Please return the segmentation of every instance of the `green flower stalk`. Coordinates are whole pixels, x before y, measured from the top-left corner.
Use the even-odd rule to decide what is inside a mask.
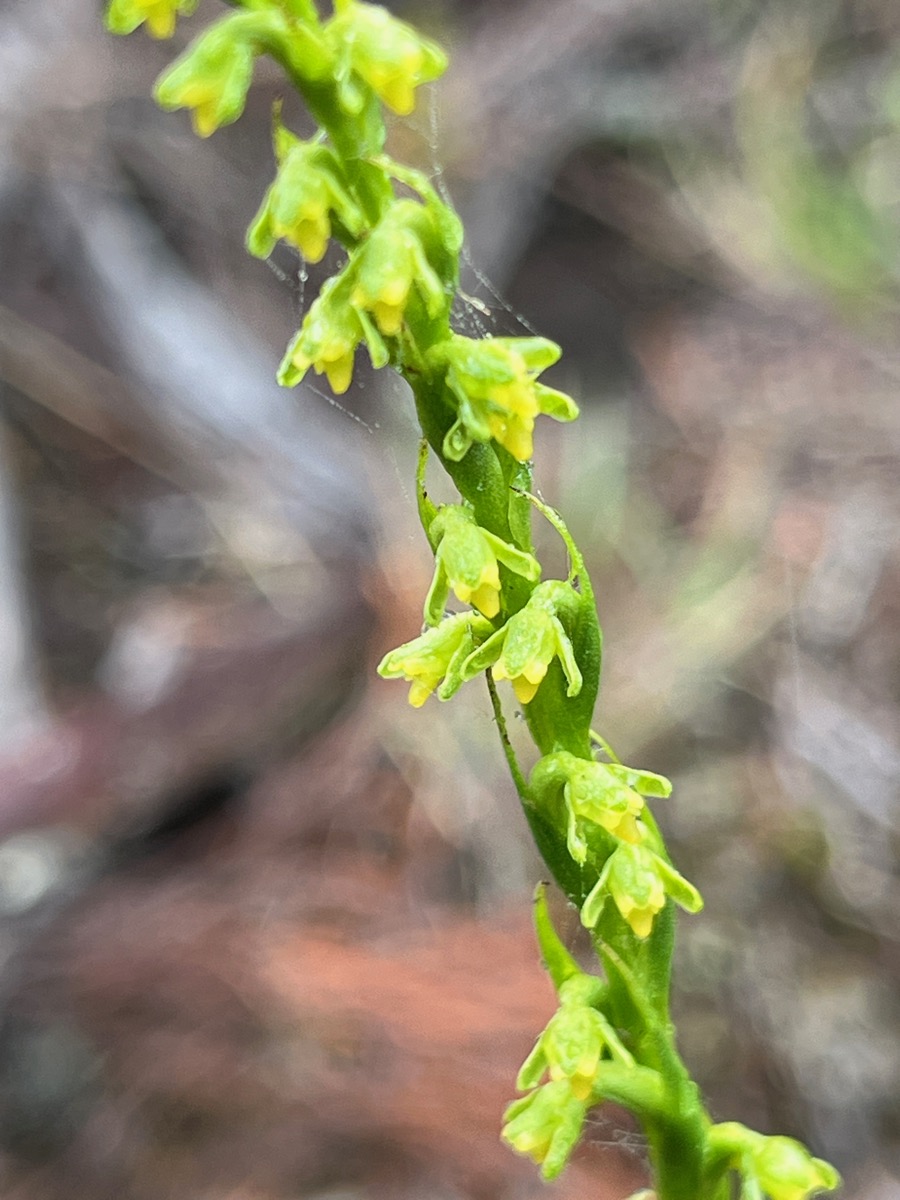
[[[581,554],[560,516],[533,494],[534,437],[541,414],[566,423],[579,415],[574,400],[538,379],[560,357],[560,347],[541,337],[464,337],[452,326],[463,234],[456,214],[422,174],[385,156],[385,108],[403,116],[413,111],[419,89],[442,75],[448,60],[435,43],[376,4],[336,0],[329,15],[312,0],[228,0],[233,10],[208,26],[157,82],[156,98],[165,109],[188,109],[197,134],[205,137],[241,117],[259,56],[277,63],[318,127],[306,140],[284,127],[277,107],[273,130],[276,173],[247,232],[248,250],[263,259],[283,240],[310,262],[320,262],[334,243],[339,267],[323,285],[286,350],[277,377],[285,387],[296,387],[312,368],[339,394],[351,387],[358,347],[365,346],[375,368],[391,366],[409,382],[423,438],[418,475],[419,515],[436,564],[423,607],[425,628],[382,658],[379,675],[408,682],[410,704],[449,700],[467,681],[484,674],[502,744],[532,833],[549,871],[589,931],[601,973],[584,972],[558,939],[540,889],[534,911],[538,941],[558,1005],[520,1070],[515,1085],[524,1094],[506,1110],[502,1136],[513,1149],[534,1159],[546,1179],[557,1176],[573,1153],[591,1108],[608,1100],[630,1108],[646,1132],[656,1200],[804,1200],[840,1184],[835,1169],[790,1138],[763,1136],[735,1123],[713,1124],[677,1048],[668,1005],[676,906],[695,914],[703,899],[672,863],[651,808],[672,791],[664,777],[619,763],[593,727],[603,645],[592,586]],[[168,37],[196,0],[110,0],[106,25],[122,34],[144,25],[153,37]],[[567,579],[544,578],[531,537],[535,513],[560,535],[571,563]],[[506,734],[504,681],[508,681],[537,749],[531,773],[521,766]],[[429,458],[437,461],[459,493],[454,502],[437,507],[429,500],[424,481]]]

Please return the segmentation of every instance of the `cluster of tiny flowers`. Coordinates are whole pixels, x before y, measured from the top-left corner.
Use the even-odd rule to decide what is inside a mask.
[[[541,758],[531,773],[530,788],[535,801],[553,813],[562,802],[569,854],[577,864],[593,866],[599,873],[581,908],[582,923],[594,930],[610,897],[624,920],[640,940],[650,935],[655,918],[670,897],[689,912],[699,911],[703,902],[697,890],[670,865],[658,834],[642,818],[645,808],[645,797],[668,797],[672,785],[662,776],[613,763],[583,759],[563,750]]]
[[[244,109],[254,58],[280,44],[287,50],[284,57],[314,82],[328,77],[334,83],[337,102],[349,118],[360,115],[371,92],[396,112],[406,114],[414,109],[416,88],[439,77],[446,68],[446,56],[437,45],[381,7],[356,0],[337,0],[333,17],[321,24],[310,7],[309,20],[304,20],[300,5],[251,6],[253,10],[221,19],[188,50],[159,80],[156,95],[162,107],[192,109],[196,131],[203,137],[236,120]],[[107,10],[107,25],[113,32],[126,33],[145,23],[155,37],[168,37],[173,33],[177,16],[190,14],[196,7],[197,0],[112,0]]]
[[[530,704],[555,657],[561,661],[569,696],[577,695],[583,683],[570,637],[563,622],[577,596],[570,584],[553,580],[536,585],[527,603],[497,629],[475,616],[447,616],[419,637],[389,653],[377,669],[383,677],[404,677],[413,684],[409,699],[415,706],[422,702],[422,687],[429,683],[429,693],[443,679],[438,698],[449,699],[463,683],[491,667],[496,679],[509,679],[521,704]],[[467,578],[446,579],[457,593],[468,591],[474,603],[476,595],[495,614],[499,608],[492,574],[472,588]],[[437,577],[443,590],[448,554],[438,557]],[[426,604],[426,620],[434,611],[434,584]],[[529,556],[522,554],[521,573],[525,573]],[[466,644],[466,658],[459,659],[459,647]],[[461,642],[463,628],[471,642]],[[493,537],[482,530],[485,540]]]
[[[352,379],[355,351],[364,342],[375,367],[383,366],[390,360],[386,339],[396,339],[403,331],[409,308],[414,306],[432,320],[449,306],[451,295],[435,267],[441,252],[441,227],[431,196],[427,200],[397,199],[351,253],[343,270],[329,281],[311,307],[297,335],[287,349],[278,380],[289,387],[299,383],[310,368],[327,375],[334,392],[346,392]]]
[[[549,831],[546,858],[562,880],[573,873],[581,883],[568,888],[601,955],[617,955],[617,971],[599,979],[579,967],[553,928],[541,887],[534,906],[538,943],[559,1004],[517,1075],[518,1098],[506,1110],[502,1137],[552,1180],[569,1160],[591,1106],[612,1098],[648,1120],[671,1098],[656,1055],[647,1057],[641,1038],[670,1036],[668,1025],[645,1029],[642,989],[647,964],[667,941],[652,937],[660,914],[674,903],[692,913],[703,907],[699,893],[672,865],[646,802],[672,792],[666,778],[594,756],[590,726],[599,673],[601,633],[583,560],[560,518],[531,493],[531,462],[537,417],[569,422],[579,415],[573,399],[538,378],[560,358],[560,347],[540,336],[467,338],[451,328],[463,235],[460,220],[425,175],[387,159],[382,105],[402,116],[414,111],[417,89],[441,76],[448,62],[441,48],[380,6],[359,0],[332,0],[322,18],[313,0],[238,0],[182,53],[156,83],[156,101],[166,109],[188,109],[196,133],[206,138],[244,112],[257,58],[266,54],[281,65],[320,128],[304,139],[284,127],[277,107],[272,131],[276,172],[247,231],[247,248],[264,259],[283,241],[310,263],[320,263],[336,242],[340,266],[322,285],[283,356],[277,379],[293,388],[313,370],[339,395],[351,387],[361,346],[377,368],[391,364],[412,383],[427,444],[420,462],[420,514],[434,557],[434,574],[422,607],[422,633],[385,655],[377,671],[409,683],[409,703],[420,708],[432,694],[445,701],[477,675],[508,681],[542,752],[526,780],[506,742],[528,815]],[[709,1125],[702,1152],[713,1170],[736,1173],[742,1200],[802,1200],[839,1183],[835,1170],[789,1138],[765,1137],[735,1124]],[[168,38],[198,0],[108,0],[107,26],[118,34],[144,26],[153,37]],[[562,536],[571,564],[568,579],[543,579],[527,527],[532,504]],[[424,478],[428,452],[436,453],[461,492],[460,502],[437,506],[426,496]],[[641,1019],[622,1028],[624,987]],[[492,685],[491,695],[504,739],[501,703]]]
[[[561,942],[550,920],[542,886],[536,896],[535,921],[542,958],[556,988],[559,1006],[520,1069],[516,1082],[517,1090],[528,1093],[508,1106],[504,1119],[503,1138],[517,1151],[540,1163],[544,1178],[551,1179],[559,1174],[578,1141],[589,1106],[597,1101],[602,1073],[612,1064],[630,1071],[636,1062],[603,1010],[607,989],[601,980],[582,971]]]

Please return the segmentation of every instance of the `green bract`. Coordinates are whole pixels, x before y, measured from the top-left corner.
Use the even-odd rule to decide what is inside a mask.
[[[320,287],[281,363],[277,379],[288,388],[300,384],[311,367],[339,394],[351,387],[357,348],[364,343],[375,368],[396,368],[412,391],[423,439],[417,476],[418,513],[434,556],[434,575],[424,603],[425,630],[383,657],[378,673],[409,682],[409,703],[421,707],[432,693],[446,701],[474,676],[485,673],[494,716],[527,820],[548,869],[589,931],[602,975],[586,973],[559,938],[539,887],[534,916],[541,956],[556,993],[557,1008],[522,1065],[516,1087],[528,1093],[507,1108],[503,1136],[514,1149],[538,1161],[545,1179],[558,1175],[576,1145],[590,1107],[609,1099],[633,1111],[647,1135],[655,1200],[733,1200],[802,1200],[838,1185],[836,1171],[790,1138],[765,1137],[736,1124],[713,1125],[678,1051],[667,1007],[676,907],[699,911],[701,895],[671,864],[649,802],[672,791],[664,777],[622,765],[592,726],[599,681],[602,638],[584,557],[559,514],[536,494],[531,458],[538,416],[569,422],[579,413],[573,399],[537,380],[561,356],[559,347],[541,336],[465,338],[450,326],[464,299],[458,289],[463,229],[452,207],[423,173],[387,157],[384,105],[401,116],[414,110],[418,89],[443,73],[447,59],[437,45],[378,5],[346,0],[318,6],[315,0],[229,0],[230,12],[214,20],[160,78],[155,93],[163,108],[189,108],[196,131],[204,137],[242,115],[257,56],[273,60],[306,107],[316,129],[304,140],[284,128],[277,105],[273,133],[277,171],[247,232],[248,249],[263,259],[283,240],[311,262],[323,261],[331,244],[336,268]],[[167,37],[196,0],[110,0],[106,25],[117,33],[143,26],[154,36]],[[496,680],[509,679],[536,747],[536,762],[527,779],[510,739]],[[557,532],[568,559],[566,578],[543,580],[530,529],[535,512]],[[436,459],[456,489],[450,502],[437,506],[425,489],[429,456]],[[470,611],[446,615],[451,592]]]

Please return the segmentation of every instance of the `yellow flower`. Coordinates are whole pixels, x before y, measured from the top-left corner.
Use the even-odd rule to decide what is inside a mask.
[[[160,106],[168,110],[190,108],[195,130],[200,137],[209,137],[218,127],[235,122],[243,111],[253,72],[254,49],[252,44],[236,36],[233,27],[240,16],[223,19],[199,39],[159,77],[155,89],[155,97]]]
[[[196,8],[197,0],[111,0],[106,13],[106,23],[111,32],[122,34],[130,33],[140,25],[146,23],[148,32],[155,38],[169,38],[174,33],[177,15],[189,15]]]
[[[587,1111],[586,1100],[577,1097],[565,1079],[551,1081],[510,1105],[504,1115],[503,1139],[518,1152],[541,1164],[543,1178],[550,1180],[559,1175],[578,1141]]]
[[[400,333],[406,310],[414,293],[419,296],[429,317],[435,317],[448,302],[448,294],[429,260],[425,245],[436,240],[430,212],[424,205],[412,200],[396,200],[354,256],[353,266],[356,281],[350,300],[357,310],[370,312],[383,336],[395,336]]]
[[[469,612],[445,618],[437,627],[426,630],[421,636],[388,653],[379,665],[378,672],[384,678],[405,678],[410,682],[409,703],[414,707],[421,707],[438,686],[438,699],[449,699],[465,681],[459,668],[474,648],[478,640],[491,631],[488,621]]]
[[[300,329],[288,347],[278,372],[278,380],[284,386],[292,387],[300,382],[311,366],[318,374],[325,374],[335,394],[343,394],[349,388],[352,378],[356,348],[363,340],[367,343],[373,364],[377,367],[385,365],[389,355],[376,329],[349,305],[348,298],[350,282],[346,272],[327,281],[305,318]]]
[[[639,938],[643,939],[650,935],[656,914],[665,906],[665,890],[662,881],[657,875],[649,873],[640,890],[633,887],[631,891],[619,888],[612,894],[622,916]]]
[[[446,457],[459,462],[473,442],[486,442],[492,438],[520,462],[530,460],[533,452],[533,431],[536,418],[543,413],[557,420],[573,420],[579,412],[569,396],[536,382],[536,376],[559,358],[559,347],[543,338],[489,338],[478,340],[455,335],[435,353],[446,366],[446,383],[458,403],[458,418],[446,436],[443,448]]]
[[[666,797],[671,794],[671,784],[662,776],[634,769],[618,763],[604,763],[578,757],[564,750],[545,756],[535,765],[531,777],[532,789],[541,802],[552,804],[562,790],[567,812],[567,845],[572,858],[581,865],[587,861],[589,848],[588,839],[592,826],[599,827],[621,841],[637,844],[645,839],[647,831],[640,818],[644,808],[644,796]]]
[[[262,258],[268,258],[280,238],[299,248],[307,262],[319,262],[325,254],[332,232],[331,215],[336,214],[344,228],[355,237],[361,232],[364,222],[361,212],[347,189],[340,164],[331,150],[320,144],[303,142],[281,129],[281,139],[290,138],[292,144],[282,160],[275,180],[268,190],[247,234],[247,246],[251,253]]]
[[[560,1006],[545,1028],[519,1072],[516,1085],[519,1090],[526,1090],[537,1085],[546,1071],[555,1080],[566,1080],[578,1100],[587,1100],[593,1091],[601,1061],[607,1052],[622,1065],[634,1066],[634,1060],[606,1018],[594,1005],[602,991],[600,980],[579,971],[560,985],[558,991]]]
[[[350,0],[339,0],[335,5],[336,14],[326,27],[326,35],[338,55],[346,59],[350,68],[360,76],[388,107],[400,115],[407,115],[415,109],[415,88],[439,77],[446,68],[447,60],[442,50],[433,42],[421,36],[413,27],[394,17],[383,7]],[[358,111],[362,104],[351,84],[342,89],[343,102],[353,111]]]
[[[442,616],[451,588],[462,603],[471,605],[488,618],[494,618],[500,611],[500,585],[499,562],[522,577],[534,581],[540,576],[540,566],[532,555],[519,550],[478,525],[470,511],[462,506],[447,505],[440,508],[429,529],[429,536],[435,548],[436,570],[425,604],[425,619],[435,625]]]
[[[644,845],[621,842],[606,861],[596,884],[585,900],[581,912],[582,923],[588,928],[594,928],[599,920],[607,896],[611,896],[623,918],[638,938],[644,939],[651,933],[656,915],[664,908],[667,895],[688,912],[698,912],[704,904],[699,892],[667,862]]]
[[[840,1183],[840,1177],[836,1171],[827,1161],[813,1157],[801,1143],[792,1138],[781,1136],[761,1137],[758,1145],[748,1155],[752,1168],[752,1172],[764,1192],[773,1200],[805,1200],[815,1193],[834,1190]]]
[[[574,655],[573,647],[558,614],[570,607],[575,594],[568,584],[551,580],[537,586],[526,605],[512,617],[470,656],[463,668],[467,679],[492,666],[494,678],[511,680],[517,699],[523,704],[530,703],[544,678],[552,660],[558,656],[568,683],[567,694],[574,697],[581,690],[582,676]]]
[[[823,1191],[833,1191],[841,1185],[841,1177],[834,1167],[826,1161],[812,1156],[803,1144],[789,1137],[763,1135],[737,1122],[725,1122],[713,1126],[708,1133],[708,1147],[716,1158],[727,1161],[729,1167],[744,1177],[741,1195],[761,1200],[764,1195],[771,1200],[804,1200]]]

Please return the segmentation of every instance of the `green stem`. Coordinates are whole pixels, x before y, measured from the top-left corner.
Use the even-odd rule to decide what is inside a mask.
[[[495,720],[506,760],[520,799],[526,801],[528,794],[528,786],[509,738],[505,717],[491,669],[489,667],[485,674]]]
[[[555,653],[523,715],[542,758],[528,782],[510,740],[504,712],[490,666],[485,675],[500,742],[538,849],[567,898],[579,908],[592,890],[600,902],[584,910],[606,981],[591,980],[586,1004],[610,1035],[586,1057],[597,1066],[590,1101],[614,1100],[636,1112],[647,1134],[658,1200],[728,1200],[737,1147],[727,1141],[739,1126],[714,1127],[678,1050],[668,1005],[676,911],[670,899],[663,909],[635,866],[635,884],[608,883],[631,835],[665,868],[666,850],[649,808],[612,834],[601,820],[583,840],[579,821],[590,822],[592,793],[580,809],[566,790],[579,776],[603,776],[594,758],[595,743],[618,765],[614,752],[592,726],[601,670],[602,636],[592,585],[581,554],[561,516],[533,493],[533,467],[510,452],[528,454],[536,409],[564,420],[575,415],[573,402],[547,388],[528,393],[538,372],[555,360],[559,350],[538,338],[518,339],[522,355],[508,358],[505,375],[469,375],[470,383],[446,385],[455,346],[449,317],[458,286],[462,229],[457,216],[421,173],[384,157],[385,119],[377,95],[364,81],[367,54],[378,72],[393,71],[395,60],[383,45],[367,49],[365,38],[341,43],[337,27],[323,20],[315,0],[225,0],[238,11],[215,25],[216,35],[278,62],[333,148],[365,221],[345,230],[336,215],[331,229],[350,259],[330,301],[346,306],[311,361],[318,371],[349,362],[362,328],[374,358],[392,364],[411,385],[423,436],[416,476],[418,511],[428,539],[438,510],[427,494],[425,478],[430,447],[484,531],[532,555],[532,507],[542,514],[562,538],[569,555],[568,583],[557,581],[552,621],[534,625],[534,649],[528,646],[528,616],[500,634],[499,630],[528,604],[538,583],[500,564],[500,604],[486,654],[518,637],[517,687],[547,663],[549,637]],[[353,297],[367,239],[395,202],[395,183],[411,188],[422,199],[421,226],[407,231],[419,248],[403,283],[410,297],[395,324],[396,306],[388,288],[377,296],[378,320]],[[446,646],[439,638],[464,632],[469,640],[457,645],[461,676],[484,650],[486,622],[457,619],[429,631],[419,652],[408,645],[409,676],[428,692]],[[549,968],[560,993],[560,1016],[570,1016],[577,966],[560,944],[555,967]],[[407,59],[409,90],[435,75],[405,49],[401,38],[399,59]],[[576,1119],[583,1115],[585,1092],[558,1080],[550,1063],[556,1096],[570,1086]],[[615,781],[629,776],[621,765],[606,772],[614,781],[600,799],[622,800]],[[459,462],[444,457],[445,438],[455,425],[454,453],[474,441]],[[537,928],[542,948],[556,937],[544,908]],[[490,593],[493,612],[497,583],[492,564],[478,586]],[[629,1050],[613,1061],[607,1056],[612,1036]],[[830,1178],[819,1160],[810,1160],[812,1181]],[[334,0],[335,13],[350,15],[355,0]],[[565,1157],[552,1158],[544,1165],[559,1171]],[[454,658],[451,648],[445,670],[451,683]],[[592,764],[571,766],[571,754]],[[356,14],[381,19],[368,7]],[[573,859],[569,842],[586,862]],[[408,107],[402,87],[399,108]]]

